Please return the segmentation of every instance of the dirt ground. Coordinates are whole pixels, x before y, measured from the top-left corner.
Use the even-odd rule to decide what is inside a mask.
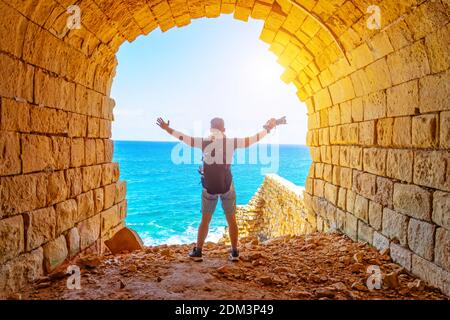
[[[388,252],[380,253],[364,244],[354,242],[341,234],[317,234],[307,236],[283,237],[260,243],[254,238],[241,239],[241,262],[227,262],[228,247],[222,244],[209,243],[204,247],[204,262],[194,262],[187,258],[187,253],[192,249],[192,245],[185,245],[146,247],[144,251],[99,257],[92,256],[82,257],[73,262],[81,267],[81,289],[68,289],[65,271],[41,278],[34,285],[14,298],[18,299],[201,299],[225,300],[230,299],[338,299],[346,300],[373,299],[449,299],[437,289],[427,286],[390,260]],[[382,289],[368,290],[366,283],[370,275],[367,271],[369,266],[379,266],[382,274]]]

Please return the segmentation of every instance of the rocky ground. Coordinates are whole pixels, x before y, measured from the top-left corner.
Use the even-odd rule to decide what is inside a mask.
[[[17,299],[449,299],[438,290],[427,286],[391,261],[387,252],[380,253],[364,244],[354,242],[344,236],[336,234],[315,234],[309,236],[287,237],[278,238],[262,243],[253,238],[242,239],[241,261],[236,263],[227,262],[228,249],[225,245],[208,243],[204,250],[204,261],[200,263],[190,261],[186,256],[192,246],[186,245],[148,247],[143,251],[117,255],[108,255],[100,258],[92,256],[78,258],[74,263],[81,267],[81,290],[68,290],[66,276],[63,271],[38,280],[33,287],[13,297]],[[380,290],[369,290],[366,285],[368,277],[367,268],[372,265],[379,266],[383,275],[383,284]]]

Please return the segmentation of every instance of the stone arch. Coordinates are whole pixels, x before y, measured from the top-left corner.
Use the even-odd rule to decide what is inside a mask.
[[[26,1],[0,0],[0,98],[0,291],[16,289],[44,272],[50,272],[63,261],[84,250],[101,251],[103,241],[121,227],[126,214],[125,183],[119,180],[119,167],[112,162],[111,122],[115,103],[109,96],[117,62],[115,54],[121,44],[159,28],[164,31],[189,24],[192,19],[233,13],[235,18],[246,21],[249,17],[265,20],[260,40],[267,42],[286,70],[281,78],[288,83],[293,82],[298,89],[298,96],[308,107],[308,140],[313,160],[304,197],[308,232],[336,227],[354,239],[366,241],[380,249],[390,248],[393,259],[409,270],[449,293],[449,270],[450,134],[449,73],[449,6],[447,1],[419,0],[294,0],[172,0],[82,0],[75,2],[81,10],[81,29],[67,29],[67,9],[74,1],[64,0]],[[381,29],[367,27],[368,5],[377,5],[381,13]]]

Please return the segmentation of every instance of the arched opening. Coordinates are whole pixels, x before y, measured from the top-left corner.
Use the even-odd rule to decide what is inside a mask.
[[[109,95],[116,68],[116,53],[122,42],[130,41],[159,27],[163,31],[189,24],[192,19],[217,16],[221,13],[233,13],[237,19],[247,20],[249,16],[265,20],[261,36],[286,69],[283,79],[296,85],[299,98],[308,105],[308,142],[313,162],[306,184],[304,199],[306,215],[316,230],[323,231],[334,226],[355,240],[365,241],[380,249],[389,248],[394,261],[433,285],[447,292],[449,279],[448,248],[449,237],[448,208],[450,187],[449,112],[448,4],[441,1],[378,1],[368,9],[367,1],[317,0],[296,0],[297,6],[290,1],[158,1],[81,1],[78,6],[81,13],[80,28],[73,28],[74,11],[67,12],[67,3],[63,1],[22,2],[2,0],[0,4],[0,71],[1,120],[0,153],[0,261],[2,290],[13,290],[40,275],[53,270],[64,261],[82,251],[91,250],[101,251],[103,242],[122,227],[126,211],[126,183],[118,181],[118,166],[112,162],[111,120],[114,102]]]
[[[266,173],[276,173],[304,188],[311,162],[309,151],[305,145],[307,128],[306,106],[298,101],[295,85],[286,86],[280,79],[284,69],[276,61],[276,57],[268,49],[268,45],[258,39],[264,23],[252,20],[245,24],[225,15],[214,20],[201,19],[194,21],[186,28],[172,29],[166,33],[156,30],[146,37],[140,37],[132,43],[123,45],[118,53],[118,67],[111,93],[116,102],[112,135],[114,142],[114,161],[119,162],[121,179],[127,181],[127,226],[137,231],[146,245],[195,243],[200,216],[200,176],[197,171],[200,164],[200,154],[193,150],[179,151],[188,154],[191,161],[180,162],[172,158],[179,142],[155,125],[155,119],[160,116],[170,119],[172,126],[193,136],[204,136],[209,134],[209,120],[216,116],[226,119],[227,137],[241,137],[254,135],[270,117],[288,116],[290,126],[281,128],[261,143],[277,144],[277,150],[253,148],[250,152],[236,152],[233,172],[238,205],[246,205],[263,182]],[[226,221],[222,208],[218,206],[206,241],[217,241],[223,237]]]

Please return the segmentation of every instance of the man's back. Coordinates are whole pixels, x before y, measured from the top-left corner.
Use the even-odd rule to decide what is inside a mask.
[[[224,137],[212,139],[212,138],[202,139],[203,165],[203,177],[202,184],[209,194],[223,194],[229,191],[231,187],[232,181],[231,165],[233,160],[233,156],[236,145],[237,139],[229,139],[224,136]]]

